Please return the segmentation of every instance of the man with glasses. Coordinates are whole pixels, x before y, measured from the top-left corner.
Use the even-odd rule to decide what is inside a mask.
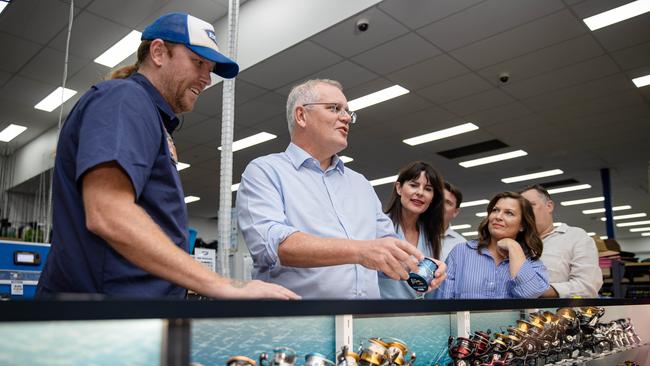
[[[381,205],[372,186],[362,175],[344,166],[337,153],[346,148],[349,128],[356,120],[356,113],[349,111],[340,83],[331,80],[319,79],[307,81],[292,88],[287,101],[287,118],[291,141],[285,152],[269,155],[253,160],[243,173],[236,200],[239,226],[254,261],[254,277],[285,286],[305,298],[332,298],[365,299],[380,298],[377,275],[378,270],[395,279],[407,279],[409,271],[417,271],[417,261],[424,257],[412,244],[397,239],[391,220],[383,214]],[[445,277],[443,265],[430,285],[437,288]]]

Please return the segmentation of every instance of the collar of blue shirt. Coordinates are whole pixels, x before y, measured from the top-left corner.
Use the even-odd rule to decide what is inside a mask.
[[[301,167],[308,161],[314,161],[316,166],[320,167],[318,161],[308,153],[297,145],[291,142],[285,151],[293,166],[297,170]],[[344,164],[336,154],[334,156],[333,162],[327,170],[336,169],[342,174],[344,173]]]

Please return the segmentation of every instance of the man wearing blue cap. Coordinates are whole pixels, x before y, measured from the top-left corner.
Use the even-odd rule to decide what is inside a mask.
[[[178,160],[171,135],[180,122],[175,114],[191,111],[199,95],[210,83],[210,71],[228,79],[238,75],[238,65],[219,52],[212,25],[188,14],[172,13],[161,17],[144,30],[135,65],[125,67],[114,72],[111,80],[94,85],[75,105],[61,131],[55,161],[53,191],[53,233],[52,246],[37,289],[37,296],[44,297],[62,293],[96,293],[122,297],[184,297],[187,289],[213,298],[268,298],[295,299],[298,295],[280,286],[259,281],[242,282],[223,278],[188,256],[187,214],[183,191],[176,165]]]

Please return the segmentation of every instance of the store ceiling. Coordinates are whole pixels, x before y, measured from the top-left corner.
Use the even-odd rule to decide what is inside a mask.
[[[428,160],[449,180],[461,188],[467,201],[490,198],[495,192],[518,189],[529,183],[571,179],[592,185],[591,189],[553,195],[556,202],[602,195],[600,169],[610,169],[614,205],[630,205],[634,208],[619,213],[650,213],[648,190],[648,163],[650,156],[650,86],[637,89],[630,79],[650,73],[650,13],[592,32],[580,20],[630,1],[626,0],[409,0],[387,0],[241,72],[236,84],[235,140],[263,131],[277,134],[277,139],[234,153],[233,183],[237,183],[245,166],[255,157],[284,150],[289,141],[284,114],[285,99],[291,86],[305,78],[320,77],[341,80],[350,100],[398,83],[411,93],[359,111],[359,122],[352,127],[348,147],[342,154],[355,158],[348,166],[372,179],[393,175],[405,164],[416,159]],[[58,123],[58,109],[48,114],[32,107],[61,83],[69,1],[14,0],[0,17],[0,40],[4,55],[0,63],[0,129],[13,122],[30,127],[9,146],[17,149]],[[227,14],[227,0],[77,0],[70,54],[68,87],[82,92],[108,72],[108,68],[91,61],[132,29],[140,30],[159,15],[171,11],[188,11],[214,23]],[[190,216],[212,218],[218,212],[221,87],[214,87],[206,91],[175,136],[181,161],[193,166],[181,172],[186,194],[202,197],[188,206]],[[459,159],[447,159],[437,153],[493,139],[497,139],[510,146],[494,152],[524,149],[528,156],[473,168],[458,166]],[[556,208],[556,219],[603,235],[606,230],[598,215],[583,215],[581,210],[599,207],[598,203]],[[479,125],[480,130],[414,147],[402,143],[403,139],[467,122]],[[565,171],[563,175],[515,184],[500,183],[501,178],[557,168]],[[466,207],[453,224],[478,224],[475,214],[483,208]],[[355,21],[362,17],[371,21],[366,33],[355,32]],[[381,201],[387,201],[390,185],[376,186]],[[625,228],[617,228],[618,238],[641,237]],[[509,72],[512,80],[504,86],[497,80],[500,72]],[[66,114],[81,92],[63,109]]]

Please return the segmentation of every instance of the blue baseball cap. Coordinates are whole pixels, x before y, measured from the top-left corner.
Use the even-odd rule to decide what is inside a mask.
[[[216,63],[213,72],[218,75],[225,78],[233,78],[239,73],[239,65],[234,61],[220,53],[217,43],[214,29],[211,24],[189,14],[176,12],[163,15],[144,29],[140,40],[149,40],[160,39],[175,43],[183,44],[195,53],[200,56]]]

